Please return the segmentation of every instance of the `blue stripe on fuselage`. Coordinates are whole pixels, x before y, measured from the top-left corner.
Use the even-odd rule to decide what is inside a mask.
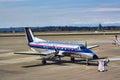
[[[51,42],[41,42],[37,43],[31,42],[29,45],[30,47],[44,49],[48,49],[53,50],[64,51],[72,53],[80,54],[81,55],[85,55],[91,57],[91,58],[95,55],[91,50],[87,49],[80,49],[77,47],[83,46],[85,45],[79,44],[75,44],[65,43]],[[53,46],[56,45],[58,46]]]
[[[72,44],[68,43],[56,42],[43,42],[35,43],[33,42],[29,44],[30,47],[37,48],[45,49],[58,50],[67,51],[71,52],[75,52],[88,53],[92,53],[90,54],[94,53],[90,50],[88,49],[82,49],[82,50],[78,48],[85,45],[82,44]]]
[[[61,44],[60,42],[59,44],[56,42],[41,42],[39,43],[30,43],[29,46],[32,47],[37,48],[48,49],[57,50],[70,51],[74,51],[78,48],[76,47],[79,47],[79,45],[70,44],[64,43]]]

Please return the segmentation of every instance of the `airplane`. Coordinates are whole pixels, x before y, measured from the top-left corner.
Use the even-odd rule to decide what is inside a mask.
[[[116,45],[120,46],[120,42],[117,36],[118,35],[115,35],[115,39],[114,39],[112,44],[115,45]]]
[[[86,60],[86,64],[89,64],[89,60],[92,59],[98,59],[98,57],[95,53],[90,50],[90,49],[98,47],[98,45],[91,46],[87,46],[87,43],[83,44],[66,43],[64,42],[52,42],[41,39],[34,36],[32,30],[31,32],[31,28],[27,27],[25,27],[25,32],[28,43],[28,45],[32,50],[34,52],[15,52],[15,54],[19,54],[32,55],[37,55],[41,56],[42,62],[42,64],[46,65],[44,64],[48,63],[45,61],[50,60],[56,61],[55,60],[61,61],[61,57],[66,57],[64,56],[70,57],[70,58],[72,62],[75,61],[75,58],[82,58]],[[43,51],[40,50],[42,49]]]

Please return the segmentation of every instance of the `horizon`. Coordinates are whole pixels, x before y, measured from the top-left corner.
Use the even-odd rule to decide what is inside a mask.
[[[89,26],[91,25],[81,26],[73,25],[75,26],[71,25],[73,26],[66,26],[68,25],[62,26],[23,26],[13,27],[15,26],[11,27],[0,27],[0,29],[15,29],[28,27],[33,28],[49,28],[47,27],[51,28],[54,27],[52,28],[62,27],[60,28],[64,27],[68,27],[71,28],[69,27],[78,28],[98,28],[100,24],[98,25]],[[104,28],[107,27],[105,28],[110,27],[114,27],[112,28],[117,27],[115,28],[119,27],[120,29],[120,25],[100,25]]]
[[[11,27],[30,26],[67,26],[78,26],[89,25],[89,26],[101,24],[104,26],[105,25],[119,26],[120,24],[120,15],[119,17],[120,11],[120,1],[116,0],[102,0],[98,1],[94,0],[59,0],[61,1],[53,0],[15,0],[0,0],[0,28],[3,27]]]

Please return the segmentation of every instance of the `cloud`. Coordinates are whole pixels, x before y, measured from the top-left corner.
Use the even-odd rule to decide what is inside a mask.
[[[108,6],[107,7],[103,6],[95,7],[81,7],[67,4],[67,6],[66,6],[59,4],[59,6],[53,5],[52,5],[49,2],[43,3],[42,2],[38,4],[32,2],[35,2],[33,1],[27,0],[0,0],[1,3],[10,3],[12,4],[2,5],[1,4],[0,11],[0,27],[8,26],[22,26],[26,25],[35,26],[39,26],[56,25],[63,25],[80,24],[97,24],[102,23],[106,24],[113,23],[120,23],[120,18],[119,14],[120,8],[112,8]],[[19,4],[20,2],[24,3],[25,4]],[[26,2],[26,1],[30,1],[31,2]],[[25,1],[25,3],[23,2]],[[31,4],[28,4],[29,3]]]
[[[97,8],[92,11],[99,12],[113,12],[120,11],[120,8]]]
[[[105,21],[107,22],[103,22],[103,24],[120,24],[120,21]]]

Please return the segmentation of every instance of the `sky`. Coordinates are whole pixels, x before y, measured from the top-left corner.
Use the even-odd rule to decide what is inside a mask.
[[[98,24],[115,25],[120,25],[120,0],[0,0],[0,28],[3,27],[20,27],[31,26],[29,27],[38,26],[42,27],[45,26],[64,26],[69,25],[67,26],[76,25],[87,25],[85,24],[94,25]]]

